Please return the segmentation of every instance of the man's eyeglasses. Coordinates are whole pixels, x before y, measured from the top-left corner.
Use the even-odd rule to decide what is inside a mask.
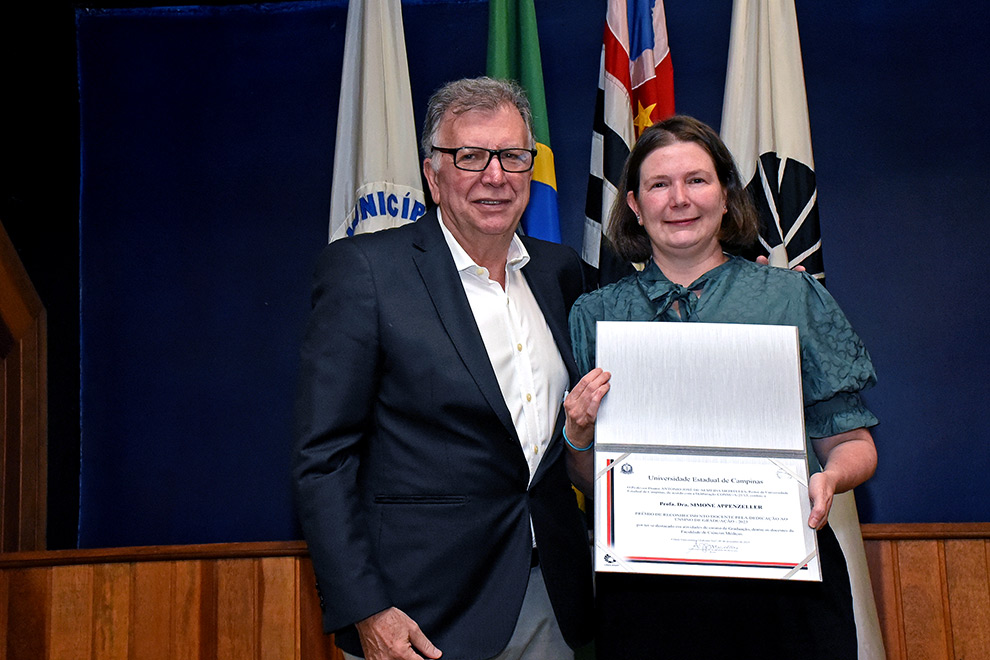
[[[493,158],[497,157],[503,170],[509,173],[520,173],[530,171],[533,167],[537,150],[520,148],[490,149],[469,146],[454,148],[444,148],[433,145],[432,150],[452,155],[455,167],[462,170],[476,172],[484,171]]]

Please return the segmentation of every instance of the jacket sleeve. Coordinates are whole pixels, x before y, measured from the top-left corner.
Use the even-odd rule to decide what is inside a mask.
[[[311,312],[302,345],[299,385],[296,402],[296,448],[292,462],[297,510],[318,582],[326,632],[332,632],[392,605],[376,565],[369,536],[369,516],[360,497],[358,487],[360,457],[370,440],[379,372],[377,308],[374,273],[369,260],[356,241],[345,239],[329,245],[322,253],[315,272]]]

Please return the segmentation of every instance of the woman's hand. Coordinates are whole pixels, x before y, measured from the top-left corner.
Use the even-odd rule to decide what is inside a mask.
[[[594,460],[593,452],[587,451],[594,439],[594,427],[600,403],[609,389],[610,374],[597,367],[583,377],[565,399],[563,405],[565,416],[564,430],[568,443],[573,446],[566,449],[566,463],[568,472],[573,483],[587,496],[593,496],[593,482]]]
[[[815,438],[812,442],[824,470],[812,476],[809,482],[809,494],[812,504],[812,508],[808,523],[809,527],[820,530],[827,522],[834,494],[847,491],[865,482],[874,474],[877,463],[877,454],[872,436],[868,430],[863,427],[825,438]]]
[[[826,524],[835,492],[834,483],[825,472],[819,472],[812,475],[809,481],[809,495],[812,505],[811,511],[808,522],[808,526],[819,531]]]
[[[571,444],[580,450],[590,446],[594,439],[594,426],[601,401],[610,388],[609,382],[611,374],[599,368],[595,368],[583,377],[565,399],[563,405],[566,416],[564,430],[567,438]]]

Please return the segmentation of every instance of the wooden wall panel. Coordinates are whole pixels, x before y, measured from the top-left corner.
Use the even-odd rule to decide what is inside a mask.
[[[887,540],[865,542],[865,549],[886,653],[888,658],[904,658],[904,641],[901,633],[903,629],[903,613],[900,606],[900,590],[897,575],[897,559],[895,542]]]
[[[333,643],[333,637],[322,633],[322,614],[316,589],[315,573],[310,559],[306,557],[300,559],[297,564],[299,613],[300,621],[299,631],[300,639],[300,660],[344,660],[341,652]]]
[[[16,553],[0,557],[0,660],[335,660],[343,658],[320,628],[320,612],[312,566],[302,542]],[[936,525],[864,526],[864,539],[887,656],[891,660],[990,660],[990,525]]]
[[[50,642],[51,656],[55,658],[71,658],[77,660],[90,660],[93,656],[94,567],[90,565],[66,565],[51,568],[51,597],[49,638]]]
[[[130,618],[131,624],[128,629],[128,641],[129,657],[144,660],[167,660],[173,656],[172,641],[172,619],[178,609],[174,594],[175,574],[176,562],[137,562],[129,565],[131,569],[132,585],[130,607]]]
[[[0,631],[8,631],[0,643],[0,660],[6,660],[7,654],[7,637],[9,637],[9,628],[7,615],[8,607],[8,585],[10,572],[0,570]]]
[[[257,559],[247,560],[221,560],[217,562],[217,660],[257,660],[258,606],[257,598],[258,586],[258,576]]]
[[[888,660],[990,660],[990,523],[939,524],[863,525],[863,533]]]
[[[281,544],[246,544],[148,549],[126,549],[37,552],[0,555],[0,660],[225,660],[289,660],[301,658],[306,644],[307,660],[341,660],[329,637],[321,635],[318,608],[313,595],[301,596],[300,587],[312,572],[302,543]],[[275,550],[265,557],[265,547]],[[224,548],[234,556],[223,557]],[[315,616],[307,621],[304,612]]]
[[[218,614],[218,597],[217,562],[206,560],[199,562],[200,574],[200,598],[201,602],[199,610],[200,620],[199,629],[200,657],[206,660],[213,660],[218,658],[218,639],[219,635]]]
[[[210,573],[209,579],[204,580],[204,563],[212,567],[212,562],[194,561],[169,562],[172,578],[170,589],[172,596],[172,609],[170,619],[170,660],[197,660],[216,657],[215,636],[203,636],[203,624],[210,628],[210,621],[215,621],[215,584]],[[204,606],[211,611],[211,615],[204,620],[203,613]]]
[[[901,603],[905,621],[904,634],[906,657],[910,660],[936,660],[949,657],[948,623],[942,603],[946,595],[943,590],[944,558],[938,541],[912,541],[898,543],[898,556]]]
[[[93,644],[93,657],[102,660],[128,660],[129,629],[132,623],[131,614],[132,581],[131,576],[131,565],[124,563],[108,563],[93,566],[93,623],[94,627]]]
[[[948,600],[951,612],[951,626],[950,630],[953,647],[953,658],[968,659],[990,658],[990,571],[987,566],[990,561],[990,542],[977,540],[946,540],[944,544]]]
[[[261,569],[260,596],[260,659],[265,660],[270,659],[275,660],[298,657],[298,652],[296,631],[297,627],[298,609],[296,605],[296,578],[298,558],[265,558],[258,560]]]
[[[7,590],[7,613],[6,660],[44,660],[50,657],[47,636],[49,628],[49,606],[51,602],[50,584],[51,570],[43,567],[12,570],[8,575]]]

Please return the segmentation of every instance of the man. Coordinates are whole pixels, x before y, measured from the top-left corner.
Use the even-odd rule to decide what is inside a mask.
[[[569,649],[590,641],[592,605],[590,552],[567,472],[591,457],[564,446],[560,405],[568,385],[578,379],[569,344],[565,315],[582,289],[581,263],[571,249],[514,234],[527,201],[535,151],[528,100],[516,84],[482,78],[446,84],[430,101],[423,134],[424,172],[437,208],[412,225],[329,244],[316,269],[312,313],[303,346],[295,475],[299,513],[324,603],[324,627],[346,653],[371,658],[452,658],[457,660],[574,657]]]

